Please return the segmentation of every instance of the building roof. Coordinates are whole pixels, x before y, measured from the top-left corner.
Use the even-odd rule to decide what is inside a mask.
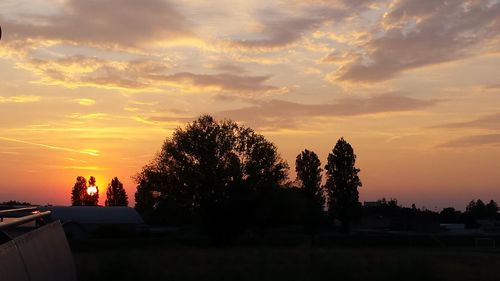
[[[40,210],[50,210],[52,219],[57,219],[63,222],[72,221],[84,224],[142,224],[143,220],[135,209],[127,207],[111,207],[89,206],[45,206],[40,208]]]

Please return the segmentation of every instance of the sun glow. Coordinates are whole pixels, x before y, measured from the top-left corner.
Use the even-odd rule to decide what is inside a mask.
[[[97,193],[97,189],[96,186],[91,185],[89,186],[88,186],[87,190],[87,194],[91,196],[92,196]]]

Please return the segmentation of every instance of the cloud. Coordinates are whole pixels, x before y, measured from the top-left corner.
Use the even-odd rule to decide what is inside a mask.
[[[30,103],[39,101],[41,98],[40,96],[26,95],[20,95],[18,96],[10,96],[8,97],[0,96],[0,104],[13,103]]]
[[[360,59],[360,55],[352,51],[342,51],[342,52],[335,50],[322,58],[317,62],[322,63],[334,63],[338,64],[345,63],[349,63],[357,60]]]
[[[91,106],[95,104],[96,102],[95,100],[86,98],[82,98],[75,101],[79,102],[77,103],[83,106]]]
[[[257,12],[258,29],[253,33],[249,34],[245,34],[243,39],[231,39],[226,42],[232,47],[248,50],[267,51],[281,49],[292,45],[298,42],[308,34],[322,27],[325,23],[332,22],[338,22],[370,9],[374,3],[381,2],[378,0],[361,0],[351,1],[347,0],[329,1],[316,1],[290,1],[272,8],[262,9]]]
[[[94,113],[84,114],[78,113],[74,113],[67,116],[68,118],[84,120],[107,120],[111,119],[110,115],[105,113]]]
[[[462,122],[458,122],[445,124],[435,126],[432,128],[451,128],[449,129],[457,128],[470,128],[487,129],[500,130],[500,113],[496,113],[496,114],[487,115],[476,119],[471,121]]]
[[[233,74],[228,71],[232,69],[225,65],[225,72],[213,74],[200,74],[188,72],[179,72],[170,74],[171,66],[168,61],[158,61],[150,59],[139,59],[128,61],[117,61],[77,55],[54,60],[31,59],[28,63],[18,63],[20,67],[38,74],[41,78],[39,83],[53,85],[60,85],[72,88],[88,86],[111,89],[140,90],[148,89],[150,90],[159,89],[164,86],[174,87],[193,92],[202,91],[239,92],[283,92],[287,89],[265,84],[272,77],[268,75],[256,76],[245,74]]]
[[[253,105],[237,109],[208,113],[219,119],[228,118],[240,122],[259,130],[270,130],[284,132],[291,129],[296,129],[312,118],[331,117],[345,117],[375,114],[417,111],[430,107],[441,101],[437,100],[421,100],[389,93],[369,98],[354,98],[342,99],[335,103],[327,104],[305,104],[273,99],[265,101],[253,101]],[[155,116],[137,116],[133,118],[138,122],[153,125],[171,126],[169,127],[179,126],[195,119],[193,116],[157,115]],[[308,130],[307,133],[311,133],[314,131]],[[292,131],[295,134],[299,131]]]
[[[337,80],[344,81],[363,82],[383,81],[389,79],[406,70],[461,59],[477,53],[475,49],[488,44],[481,44],[498,38],[500,26],[500,2],[487,0],[468,1],[464,0],[449,1],[443,0],[428,1],[402,0],[397,2],[384,16],[381,25],[383,35],[375,37],[366,43],[359,52],[359,58],[346,64],[335,74]]]
[[[194,91],[205,90],[224,91],[247,92],[263,92],[276,91],[281,90],[277,87],[264,84],[272,77],[270,76],[260,76],[238,75],[225,73],[215,74],[198,74],[187,72],[181,72],[170,75],[150,75],[148,76],[151,80],[164,83],[167,85]]]
[[[15,42],[50,41],[78,45],[82,44],[102,48],[137,48],[145,44],[156,42],[165,42],[194,37],[189,22],[175,7],[170,1],[160,0],[147,0],[143,1],[127,0],[67,0],[60,8],[58,12],[46,15],[24,15],[24,20],[15,20],[4,18],[1,22],[5,32],[4,42]]]
[[[186,123],[191,122],[196,119],[193,117],[189,117],[169,116],[151,116],[146,118],[142,117],[135,117],[136,121],[144,123],[153,124],[168,124],[172,125],[181,126]]]
[[[307,17],[303,18],[275,18],[274,16],[270,16],[261,22],[261,28],[258,39],[249,39],[231,40],[228,42],[230,46],[239,48],[263,50],[280,48],[288,46],[302,38],[304,33],[318,27],[322,24],[323,20],[322,18]]]
[[[485,84],[484,89],[491,90],[495,90],[500,89],[500,83],[496,83],[498,84],[492,84],[486,85]]]
[[[420,110],[434,105],[440,101],[436,100],[422,100],[401,96],[394,94],[386,94],[368,98],[351,98],[339,100],[337,103],[325,104],[304,104],[291,102],[280,100],[274,100],[258,102],[251,106],[233,110],[229,110],[216,113],[217,116],[229,118],[251,124],[256,127],[263,127],[270,126],[278,128],[288,128],[296,126],[299,121],[314,117],[331,117],[354,116],[393,112],[403,112]]]
[[[454,148],[471,147],[475,146],[494,145],[500,145],[500,134],[489,134],[485,135],[476,135],[464,137],[452,140],[446,143],[440,145],[437,147],[448,148]]]
[[[58,166],[58,168],[72,170],[81,170],[98,171],[108,170],[112,169],[108,167],[94,166]]]
[[[160,126],[164,128],[173,129],[184,126],[185,124],[194,120],[196,118],[187,117],[165,116],[148,116],[150,117],[142,116],[133,116],[135,117],[131,118],[137,122],[145,124],[150,125]]]
[[[88,57],[80,55],[76,55],[52,60],[40,59],[33,58],[26,62],[18,63],[18,66],[35,73],[41,77],[40,83],[52,85],[60,85],[72,88],[86,86],[92,86],[101,88],[140,89],[150,88],[151,81],[144,76],[164,72],[170,68],[169,61],[148,59],[138,59],[127,61],[118,61],[93,57]]]
[[[53,150],[57,150],[76,153],[89,155],[92,156],[99,156],[99,150],[93,149],[77,149],[61,147],[50,145],[39,143],[22,140],[12,138],[0,137],[0,140],[18,143],[27,144],[33,146],[35,146]]]
[[[219,71],[223,73],[247,73],[248,71],[244,68],[241,66],[236,65],[227,63],[222,63],[220,64],[210,65],[209,68]]]

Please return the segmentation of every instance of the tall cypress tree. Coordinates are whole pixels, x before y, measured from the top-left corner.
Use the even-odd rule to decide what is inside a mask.
[[[71,202],[72,206],[83,206],[84,204],[84,198],[86,194],[87,184],[87,183],[86,179],[82,176],[78,176],[75,183],[71,193]]]
[[[112,180],[109,184],[106,193],[106,198],[105,205],[108,206],[128,206],[128,197],[122,183],[121,183],[117,177],[116,177],[112,179]]]
[[[325,167],[327,178],[325,186],[328,192],[329,202],[329,208],[330,214],[341,222],[341,231],[349,233],[351,220],[358,214],[360,208],[358,187],[363,186],[358,176],[360,170],[355,167],[356,156],[350,144],[342,138],[337,141],[333,150],[328,156],[327,164]]]
[[[321,187],[321,171],[322,173],[321,163],[316,153],[315,153],[306,149],[296,156],[296,167],[297,179],[301,186],[306,198],[306,231],[313,233],[316,232],[322,213],[324,200],[323,195],[323,191]]]

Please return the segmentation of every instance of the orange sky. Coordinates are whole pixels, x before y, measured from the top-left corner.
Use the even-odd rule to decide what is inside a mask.
[[[500,0],[465,1],[375,0],[352,1],[344,0],[259,1],[227,0],[208,1],[120,0],[2,0],[0,4],[0,24],[3,30],[0,48],[0,201],[12,199],[42,204],[69,204],[71,188],[77,176],[96,177],[103,203],[107,184],[116,175],[122,180],[132,203],[135,186],[131,177],[150,160],[173,130],[202,114],[211,114],[218,118],[230,118],[253,128],[274,142],[293,170],[294,157],[305,148],[315,150],[323,162],[339,137],[344,136],[357,152],[363,186],[360,190],[361,200],[395,197],[402,203],[431,209],[454,206],[462,209],[469,200],[477,198],[500,201],[500,75]]]

